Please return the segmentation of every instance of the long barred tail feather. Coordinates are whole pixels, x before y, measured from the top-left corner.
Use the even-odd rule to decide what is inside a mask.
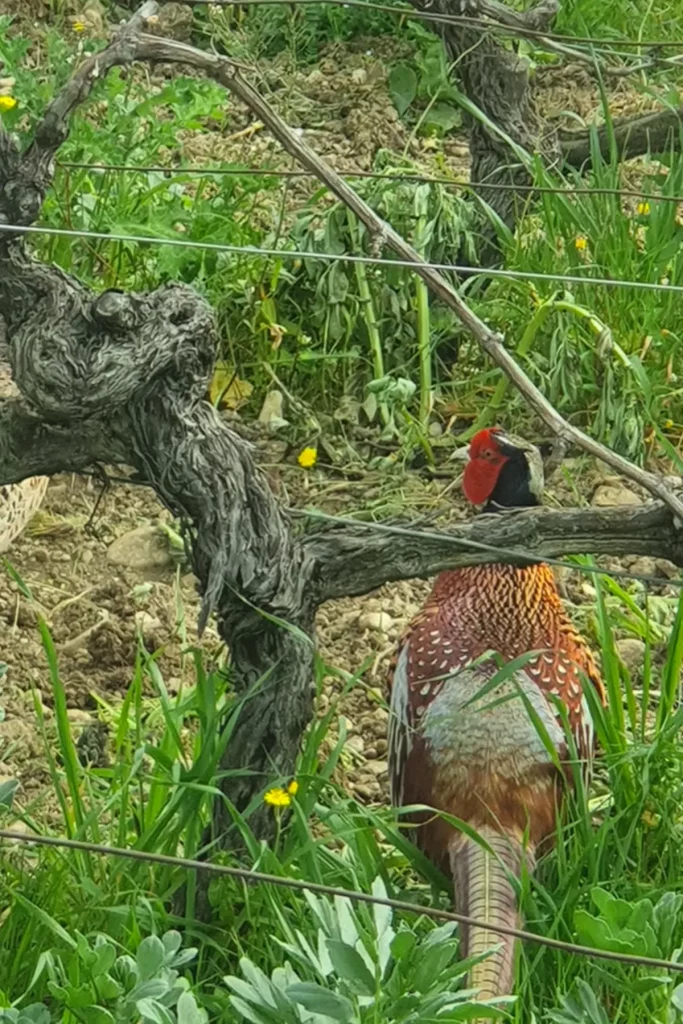
[[[515,890],[508,876],[508,872],[519,878],[524,859],[531,870],[533,866],[533,853],[524,850],[518,838],[508,834],[503,834],[489,827],[478,827],[478,832],[494,852],[495,857],[473,840],[459,833],[454,836],[449,847],[450,862],[455,891],[455,905],[458,912],[485,922],[511,928],[519,928],[519,912]],[[477,998],[481,1001],[512,994],[514,974],[515,939],[479,927],[462,926],[462,952],[464,957],[477,956],[496,946],[501,948],[472,968],[467,986],[479,990]]]

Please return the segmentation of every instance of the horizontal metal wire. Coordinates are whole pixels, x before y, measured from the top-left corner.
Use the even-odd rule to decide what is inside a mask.
[[[554,939],[523,930],[490,923],[458,913],[435,908],[418,906],[412,903],[313,882],[203,861],[52,836],[33,835],[0,828],[0,839],[27,844],[68,849],[108,857],[120,857],[142,862],[232,877],[249,883],[269,885],[348,899],[354,902],[385,906],[395,910],[444,921],[451,921],[473,927],[485,928],[489,932],[511,937],[574,955],[606,960],[631,966],[662,969],[683,974],[683,963],[653,958],[617,953]]]
[[[368,0],[181,0],[181,2],[193,6],[227,7],[321,5],[362,8],[387,12],[412,20],[417,20],[487,29],[507,35],[527,37],[570,44],[580,44],[598,47],[614,47],[666,49],[674,48],[683,49],[683,40],[639,40],[572,36],[527,28],[521,25],[513,25],[491,19],[445,14],[399,7]]]
[[[551,557],[544,557],[522,548],[509,548],[494,545],[472,539],[455,537],[445,532],[428,531],[408,526],[399,526],[338,516],[313,510],[289,508],[288,513],[294,517],[340,524],[385,534],[430,540],[440,543],[456,545],[464,550],[473,549],[500,555],[502,560],[511,558],[524,560],[534,564],[546,564],[594,576],[607,576],[613,578],[640,582],[650,585],[683,588],[683,578],[667,578],[629,572],[628,570],[607,569],[585,565]]]
[[[10,234],[34,234],[59,237],[78,238],[139,244],[164,245],[245,255],[275,257],[281,259],[309,260],[408,268],[421,268],[494,278],[529,281],[543,281],[614,288],[632,288],[638,290],[679,293],[683,293],[683,285],[604,278],[498,269],[454,264],[419,262],[350,254],[342,254],[233,245],[186,239],[163,238],[148,236],[35,226],[25,226],[0,224],[0,232]]]
[[[357,170],[338,172],[345,180],[355,178],[433,184],[439,184],[465,190],[488,189],[495,191],[564,195],[570,198],[576,195],[618,196],[649,199],[655,202],[666,202],[683,203],[683,195],[665,195],[644,190],[599,187],[545,186],[479,181],[460,181],[451,177],[431,176],[407,173],[386,173]],[[147,166],[118,164],[85,163],[58,161],[60,168],[106,172],[146,174],[151,173],[163,173],[167,175],[208,175],[268,177],[277,177],[291,179],[316,178],[310,171],[251,167],[247,168],[199,167],[153,165]]]

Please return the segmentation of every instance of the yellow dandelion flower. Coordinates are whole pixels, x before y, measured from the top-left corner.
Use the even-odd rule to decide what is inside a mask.
[[[577,251],[583,251],[587,249],[588,242],[585,236],[579,234],[574,241],[574,245]]]
[[[667,419],[664,423],[664,428],[667,429],[672,429],[674,425],[674,424],[673,420],[669,419]]]
[[[646,200],[637,204],[637,211],[638,215],[645,216],[649,215],[650,211],[650,204]]]
[[[291,803],[291,796],[283,789],[278,786],[267,791],[264,797],[264,802],[270,806],[277,808],[281,808],[289,806]]]
[[[297,780],[293,780],[289,785],[287,791],[288,794],[293,797],[297,794],[299,787]]]
[[[77,33],[81,33],[85,31],[86,26],[84,22],[79,20],[75,20],[72,25],[72,30]]]
[[[13,97],[9,95],[0,95],[0,112],[8,111],[14,109],[17,105],[17,100]]]
[[[317,448],[309,446],[303,449],[298,456],[298,462],[301,467],[307,469],[315,466],[317,459]]]

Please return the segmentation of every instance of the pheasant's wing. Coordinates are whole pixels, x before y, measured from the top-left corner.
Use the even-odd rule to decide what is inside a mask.
[[[405,770],[413,746],[415,731],[415,725],[412,712],[409,673],[409,647],[410,639],[406,639],[400,649],[394,667],[390,698],[390,712],[388,730],[388,765],[391,803],[398,808],[404,804],[405,781]]]
[[[594,660],[586,644],[577,642],[572,636],[571,642],[565,642],[565,648],[546,651],[526,667],[527,674],[547,693],[560,699],[566,708],[570,725],[582,765],[584,779],[588,782],[590,778],[595,747],[595,731],[589,704],[584,694],[583,677],[587,678],[595,690],[601,703],[605,704],[605,693],[601,678]]]
[[[47,487],[48,477],[32,477],[24,480],[17,484],[0,487],[0,553],[7,551],[16,539],[20,536],[31,519],[41,506]]]

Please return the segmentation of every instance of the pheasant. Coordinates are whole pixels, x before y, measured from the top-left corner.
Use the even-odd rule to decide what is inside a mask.
[[[392,802],[395,806],[426,805],[460,819],[478,832],[496,856],[437,815],[412,815],[413,839],[430,859],[453,878],[457,911],[488,923],[518,928],[520,918],[511,877],[533,869],[538,848],[552,839],[563,800],[563,784],[572,782],[571,770],[558,771],[519,695],[521,691],[543,724],[561,763],[568,760],[567,740],[552,697],[564,702],[581,761],[589,771],[594,742],[589,710],[582,690],[582,674],[587,677],[604,705],[604,689],[590,648],[565,613],[550,566],[543,564],[521,566],[493,563],[440,573],[426,603],[402,636],[394,664],[389,727],[389,770]],[[486,511],[540,504],[544,485],[542,456],[537,448],[496,428],[481,431],[472,439],[462,485],[466,498]],[[473,926],[462,931],[463,955],[476,956],[498,945],[502,948],[472,968],[468,982],[482,1001],[511,993],[514,977],[514,939]],[[492,650],[508,661],[533,651],[533,658],[492,692],[476,697],[498,669],[493,659],[470,664]]]
[[[47,487],[48,477],[33,477],[11,485],[0,486],[0,554],[5,552],[22,532],[42,503]],[[12,381],[10,368],[0,360],[0,398],[12,397],[17,391]]]

